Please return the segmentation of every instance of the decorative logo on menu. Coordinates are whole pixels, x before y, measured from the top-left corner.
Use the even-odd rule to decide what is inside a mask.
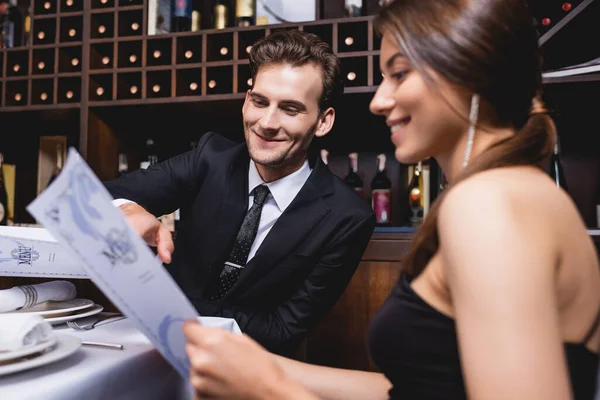
[[[119,262],[126,264],[131,264],[135,263],[137,259],[137,255],[131,243],[128,239],[126,230],[120,231],[112,228],[104,238],[106,246],[101,252],[101,254],[108,259],[112,266],[114,266]]]
[[[18,247],[12,250],[11,255],[13,259],[17,260],[17,265],[19,266],[23,265],[27,265],[31,266],[33,261],[38,260],[40,256],[38,252],[31,247],[24,246],[20,244]]]
[[[70,187],[57,197],[57,201],[46,209],[46,215],[52,222],[56,223],[62,237],[70,243],[75,239],[61,227],[61,212],[66,212],[70,214],[70,219],[75,223],[78,233],[89,236],[102,244],[99,254],[108,260],[113,267],[119,264],[132,264],[136,262],[138,257],[133,244],[128,236],[126,227],[119,229],[112,227],[106,232],[102,232],[104,217],[98,208],[97,199],[97,193],[102,190],[101,184],[93,180],[86,172],[84,165],[77,164],[67,171]]]
[[[13,242],[6,246],[2,246],[5,250],[0,250],[0,255],[3,254],[10,252],[10,257],[7,253],[5,258],[0,256],[0,262],[11,263],[17,260],[17,266],[32,266],[33,262],[40,258],[39,252],[34,249],[30,246],[27,246],[17,240],[10,238],[3,238],[8,242]]]

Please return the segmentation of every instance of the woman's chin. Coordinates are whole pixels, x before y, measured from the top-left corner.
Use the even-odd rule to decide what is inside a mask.
[[[422,160],[422,159],[417,156],[417,154],[407,151],[406,148],[398,147],[397,146],[394,154],[397,161],[402,164],[415,164]]]

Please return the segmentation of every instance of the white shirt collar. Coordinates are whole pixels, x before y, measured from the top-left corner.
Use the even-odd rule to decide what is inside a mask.
[[[312,171],[307,160],[306,159],[301,168],[291,174],[270,183],[266,183],[280,211],[284,212],[299,192],[309,177]],[[249,196],[257,186],[265,183],[258,172],[255,164],[253,160],[250,160],[250,164],[248,176],[248,180]]]

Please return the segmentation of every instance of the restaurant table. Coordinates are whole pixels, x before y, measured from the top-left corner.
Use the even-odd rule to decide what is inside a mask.
[[[186,400],[193,398],[192,392],[186,378],[182,378],[154,347],[150,341],[129,319],[122,319],[98,326],[88,331],[76,331],[64,325],[55,327],[55,333],[73,335],[84,341],[105,342],[123,344],[123,350],[103,348],[83,345],[75,353],[62,360],[43,366],[9,375],[0,376],[0,400],[67,400],[71,399],[100,400],[133,400],[137,399]],[[200,317],[201,322],[208,326],[213,326],[239,333],[239,328],[234,319],[207,317]]]

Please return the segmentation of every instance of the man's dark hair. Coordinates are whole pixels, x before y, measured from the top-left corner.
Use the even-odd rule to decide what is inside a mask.
[[[296,30],[276,32],[256,42],[249,53],[251,75],[254,83],[259,68],[280,64],[298,67],[313,63],[322,70],[322,91],[319,101],[320,111],[332,106],[343,92],[343,83],[340,70],[340,61],[328,44],[320,39],[317,35]]]

